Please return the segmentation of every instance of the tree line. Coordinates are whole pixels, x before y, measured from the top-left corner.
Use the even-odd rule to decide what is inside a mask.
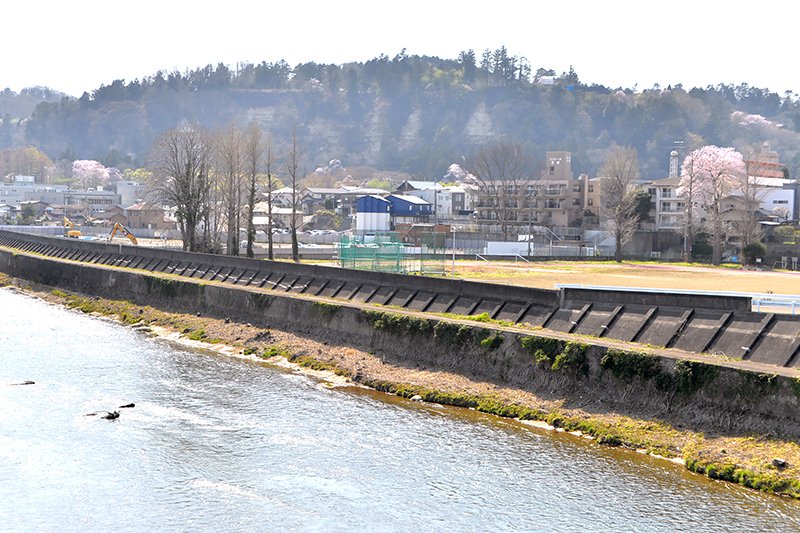
[[[40,103],[27,120],[3,119],[0,129],[0,143],[36,146],[53,159],[96,159],[108,165],[143,166],[152,143],[161,132],[188,122],[212,129],[231,122],[243,125],[255,118],[265,128],[287,140],[294,131],[312,165],[339,158],[348,166],[364,165],[427,177],[441,177],[451,163],[487,142],[500,139],[518,143],[531,154],[557,149],[571,151],[576,170],[595,175],[615,146],[635,147],[643,175],[653,178],[666,176],[667,156],[676,144],[734,146],[743,151],[767,141],[780,152],[792,176],[800,167],[800,105],[795,94],[780,95],[745,84],[686,89],[680,85],[647,89],[612,88],[586,82],[573,70],[557,74],[503,48],[478,53],[469,49],[450,59],[399,53],[392,57],[381,55],[368,61],[335,65],[310,62],[291,66],[284,61],[207,66],[182,72],[161,72],[137,81],[116,80],[82,96]]]
[[[277,176],[280,172],[292,190],[291,203],[293,212],[299,212],[300,147],[294,135],[283,149],[285,157],[277,157],[273,139],[254,121],[243,127],[229,124],[211,131],[197,124],[186,124],[163,132],[155,142],[151,152],[148,195],[151,201],[174,208],[184,250],[195,252],[220,253],[225,250],[228,255],[239,256],[242,230],[246,237],[246,255],[253,258],[256,233],[254,218],[257,204],[262,200],[262,193],[271,193],[282,183]],[[268,258],[273,260],[273,200],[271,194],[266,194],[267,213]],[[292,241],[292,259],[299,262],[297,233],[301,218],[292,215],[289,224]]]

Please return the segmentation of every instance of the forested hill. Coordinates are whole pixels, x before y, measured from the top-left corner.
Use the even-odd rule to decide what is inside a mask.
[[[27,120],[4,122],[0,146],[33,144],[54,159],[98,159],[109,165],[144,165],[153,140],[161,132],[189,120],[211,127],[231,122],[259,121],[279,145],[289,140],[295,129],[307,169],[339,158],[346,166],[367,165],[378,169],[402,171],[421,177],[441,177],[450,165],[483,143],[500,140],[520,143],[541,159],[546,150],[571,150],[574,171],[594,174],[613,145],[631,145],[637,149],[644,177],[657,178],[667,175],[669,153],[679,140],[688,148],[705,144],[733,146],[742,151],[757,150],[767,140],[795,177],[800,167],[800,103],[795,95],[783,96],[746,85],[700,88],[666,87],[636,91],[585,83],[574,70],[560,75],[544,69],[534,70],[524,58],[515,57],[502,48],[478,55],[468,50],[455,59],[399,54],[392,58],[384,55],[363,63],[332,65],[309,63],[292,67],[285,62],[210,66],[183,73],[162,71],[142,80],[113,82],[81,97],[41,102]]]

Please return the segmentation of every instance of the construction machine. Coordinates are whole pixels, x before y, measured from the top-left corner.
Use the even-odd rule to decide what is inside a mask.
[[[65,215],[63,219],[64,236],[71,238],[79,238],[81,235],[81,231],[75,229],[75,224],[68,218]]]
[[[137,245],[139,244],[135,236],[123,225],[117,222],[113,226],[110,234],[107,241],[111,242],[118,231],[120,232],[131,241],[132,244]]]

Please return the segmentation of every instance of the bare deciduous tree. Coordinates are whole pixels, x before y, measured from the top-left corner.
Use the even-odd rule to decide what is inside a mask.
[[[272,142],[270,138],[267,142],[266,150],[265,167],[267,178],[267,206],[268,222],[267,226],[268,246],[268,260],[274,260],[273,239],[273,193],[276,187],[276,180],[272,173],[273,156],[272,155]]]
[[[497,222],[507,241],[512,231],[521,221],[522,214],[530,212],[528,204],[535,193],[532,161],[525,153],[519,144],[499,143],[494,145],[482,146],[477,153],[466,165],[467,172],[472,175],[480,189],[482,207],[487,208],[491,218]]]
[[[615,239],[615,261],[622,262],[622,247],[631,240],[638,226],[639,218],[637,211],[638,202],[633,187],[639,176],[639,169],[636,150],[632,148],[615,148],[604,164],[601,171],[602,178],[601,201],[603,214]]]
[[[254,250],[253,245],[255,240],[256,232],[253,218],[256,202],[256,197],[258,186],[258,179],[264,151],[261,128],[257,123],[251,122],[245,134],[244,145],[244,154],[246,163],[247,179],[247,207],[246,211],[247,221],[247,244],[246,255],[250,258],[254,258]],[[270,239],[271,237],[271,227],[270,229]]]
[[[207,251],[213,248],[209,233],[210,203],[210,191],[211,185],[210,172],[211,145],[207,131],[196,125],[187,125],[164,132],[155,143],[152,155],[153,177],[151,184],[151,192],[176,210],[176,216],[182,236],[184,250],[193,251]],[[197,239],[198,228],[202,229],[204,237]]]
[[[290,178],[291,194],[291,204],[290,225],[292,252],[292,258],[295,263],[299,262],[299,249],[297,235],[297,229],[298,223],[297,219],[298,205],[298,193],[297,195],[299,157],[296,131],[292,132],[292,142],[288,153],[287,172]]]
[[[215,137],[216,145],[215,156],[216,178],[217,186],[221,194],[226,223],[226,246],[227,254],[235,256],[239,255],[239,231],[243,200],[244,178],[243,144],[242,133],[235,125],[229,124],[218,131]]]

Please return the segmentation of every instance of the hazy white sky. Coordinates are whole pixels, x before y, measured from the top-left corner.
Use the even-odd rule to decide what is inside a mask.
[[[76,96],[118,79],[130,80],[149,76],[160,70],[185,70],[210,64],[285,60],[292,66],[302,62],[337,63],[368,60],[384,53],[391,57],[406,48],[408,54],[456,58],[460,51],[472,48],[478,53],[505,45],[512,54],[525,56],[533,66],[565,71],[572,65],[583,82],[638,89],[681,83],[687,88],[728,83],[744,83],[782,93],[789,90],[800,94],[800,72],[795,68],[798,42],[793,30],[800,7],[790,0],[763,0],[753,3],[711,0],[673,0],[666,2],[615,0],[528,1],[408,0],[398,2],[307,0],[282,1],[256,0],[189,1],[181,0],[81,0],[9,0],[3,4],[3,37],[0,46],[0,89],[44,85]]]

